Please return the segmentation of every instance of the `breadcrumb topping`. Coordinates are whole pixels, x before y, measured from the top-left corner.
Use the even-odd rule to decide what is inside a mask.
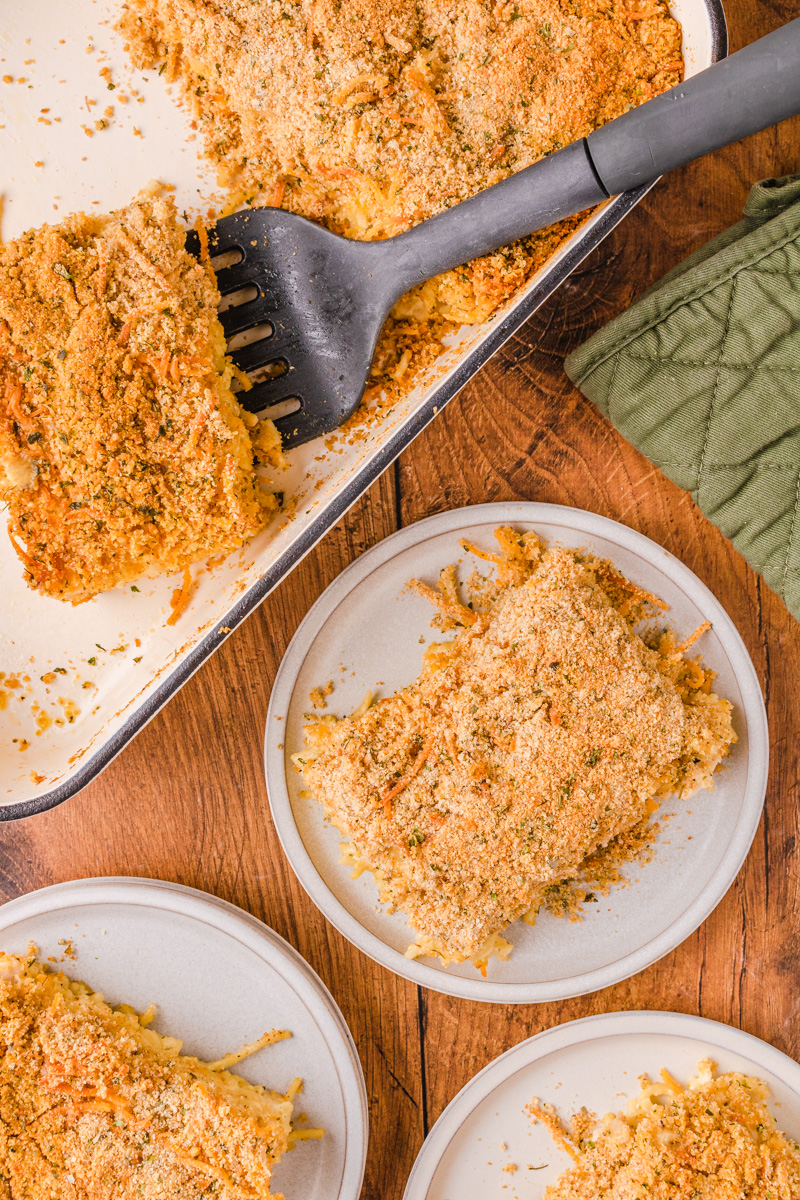
[[[292,1098],[250,1083],[224,1069],[224,1064],[206,1064],[180,1053],[181,1043],[146,1028],[153,1011],[140,1017],[127,1005],[114,1010],[86,985],[49,972],[34,959],[0,954],[0,1195],[12,1200],[176,1200],[180,1197],[217,1197],[221,1200],[268,1200],[271,1170],[291,1144]],[[264,1036],[259,1045],[290,1035],[282,1032]]]
[[[683,71],[680,28],[663,0],[466,0],[447,0],[128,0],[120,24],[136,66],[162,70],[165,80],[177,82],[232,203],[279,205],[354,238],[377,239],[396,234],[523,168],[679,82]],[[378,346],[373,375],[376,384],[391,390],[406,389],[419,367],[433,360],[443,334],[457,324],[482,322],[538,268],[580,220],[575,219],[423,284],[399,302]]]
[[[554,885],[579,875],[587,859],[614,839],[639,825],[666,793],[686,794],[711,784],[713,773],[737,738],[731,726],[731,704],[712,692],[713,673],[687,657],[670,632],[663,629],[647,643],[632,627],[657,600],[628,583],[609,562],[556,546],[546,550],[533,533],[496,532],[503,551],[494,557],[499,569],[495,598],[485,611],[462,605],[452,570],[443,572],[440,591],[415,585],[437,602],[445,621],[458,624],[453,641],[428,647],[420,677],[413,684],[347,718],[323,717],[306,726],[306,748],[293,757],[312,793],[351,844],[346,854],[357,868],[374,872],[382,900],[406,913],[419,938],[410,953],[437,954],[445,964],[470,958],[481,967],[489,953],[508,954],[509,945],[496,937],[520,916],[537,911]]]
[[[600,1121],[585,1109],[573,1116],[567,1133],[553,1108],[535,1101],[527,1108],[531,1115],[546,1124],[560,1145],[570,1153],[577,1164],[546,1189],[543,1200],[660,1200],[794,1200],[800,1193],[800,1145],[780,1132],[766,1102],[770,1088],[759,1078],[733,1072],[715,1076],[716,1064],[706,1058],[698,1065],[698,1075],[684,1088],[663,1070],[661,1083],[642,1076],[642,1092],[629,1102],[626,1113],[609,1114]]]
[[[31,588],[74,603],[147,573],[179,571],[198,559],[232,550],[263,527],[278,503],[258,486],[248,423],[257,420],[242,412],[230,388],[232,371],[216,309],[220,299],[212,271],[185,251],[185,235],[171,199],[142,195],[127,207],[107,216],[71,215],[59,226],[35,229],[0,247],[0,498],[8,504],[11,537]]]

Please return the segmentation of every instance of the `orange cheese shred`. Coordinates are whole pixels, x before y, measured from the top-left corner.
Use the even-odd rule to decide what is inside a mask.
[[[381,797],[387,817],[391,816],[391,801],[405,789],[422,769],[430,755],[434,744],[436,735],[432,734],[425,743],[411,767],[401,779]]]
[[[189,601],[193,585],[190,568],[186,567],[183,572],[183,580],[181,586],[174,590],[171,598],[170,605],[172,612],[166,623],[171,626],[175,624],[186,609]]]

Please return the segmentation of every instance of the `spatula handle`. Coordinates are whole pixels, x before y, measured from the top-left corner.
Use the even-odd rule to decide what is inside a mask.
[[[609,197],[599,181],[588,154],[586,139],[571,144],[445,211],[386,241],[364,243],[363,258],[377,260],[377,269],[390,272],[385,277],[395,300],[414,285],[553,224],[562,219],[591,208]]]
[[[363,256],[383,260],[376,269],[389,270],[395,298],[415,284],[539,230],[561,219],[581,212],[618,193],[654,182],[661,174],[800,112],[800,17],[735,54],[598,129],[587,138],[561,149],[454,207],[385,242],[372,243]]]
[[[611,195],[651,182],[668,171],[800,113],[800,17],[650,101],[630,111],[591,134],[587,140],[589,153],[601,183]]]

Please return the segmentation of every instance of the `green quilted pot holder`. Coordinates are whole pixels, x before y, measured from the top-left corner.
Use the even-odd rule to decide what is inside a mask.
[[[794,616],[800,618],[800,175],[757,183],[747,201],[744,220],[686,260],[629,309],[569,357],[565,365],[569,376],[615,425],[623,435],[680,486],[690,490],[698,505],[783,599]]]

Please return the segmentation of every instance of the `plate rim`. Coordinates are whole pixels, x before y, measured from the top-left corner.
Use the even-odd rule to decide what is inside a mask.
[[[735,1026],[698,1015],[671,1011],[641,1009],[616,1011],[591,1015],[552,1026],[515,1045],[491,1061],[468,1081],[447,1105],[429,1132],[412,1166],[403,1194],[403,1200],[425,1200],[442,1158],[468,1117],[500,1084],[521,1068],[559,1050],[611,1036],[643,1034],[695,1037],[715,1048],[747,1056],[778,1078],[800,1098],[800,1064],[770,1043]],[[747,1054],[748,1048],[759,1053]],[[433,1155],[432,1166],[427,1160]]]
[[[289,968],[294,978],[286,980],[306,1002],[313,997],[321,1007],[314,1014],[333,1060],[341,1088],[345,1126],[341,1180],[336,1200],[359,1200],[365,1174],[369,1135],[368,1100],[363,1069],[351,1031],[331,992],[311,966],[295,948],[264,922],[246,910],[204,890],[157,878],[115,875],[82,878],[54,884],[20,895],[0,905],[0,936],[13,924],[31,917],[55,914],[64,907],[87,907],[94,904],[143,904],[145,896],[160,892],[163,903],[150,904],[146,907],[166,908],[180,915],[201,919],[223,933],[242,941],[257,953],[257,942],[267,943]],[[337,1033],[340,1041],[332,1044],[328,1035]],[[295,983],[309,990],[304,997]],[[241,933],[249,933],[249,939],[241,938]]]
[[[731,617],[713,593],[685,563],[649,537],[617,521],[588,510],[536,501],[513,501],[470,505],[437,513],[397,530],[355,559],[326,588],[301,621],[284,654],[273,682],[265,725],[264,764],[268,800],[273,821],[284,854],[303,889],[328,921],[364,954],[397,975],[442,994],[488,1003],[536,1003],[562,1000],[589,993],[630,978],[666,955],[693,933],[716,908],[737,877],[755,838],[765,799],[769,762],[768,725],[761,688],[751,657]],[[725,646],[742,693],[750,743],[744,792],[745,814],[735,829],[719,869],[687,908],[659,935],[615,962],[560,980],[521,984],[449,975],[418,960],[407,959],[360,924],[335,897],[308,854],[294,820],[286,778],[284,749],[278,749],[285,726],[273,719],[279,714],[284,722],[308,644],[361,578],[414,544],[470,524],[511,522],[515,519],[529,523],[565,524],[588,536],[609,534],[620,546],[654,562],[656,553],[664,558],[690,598],[712,616],[715,628],[725,630]]]

